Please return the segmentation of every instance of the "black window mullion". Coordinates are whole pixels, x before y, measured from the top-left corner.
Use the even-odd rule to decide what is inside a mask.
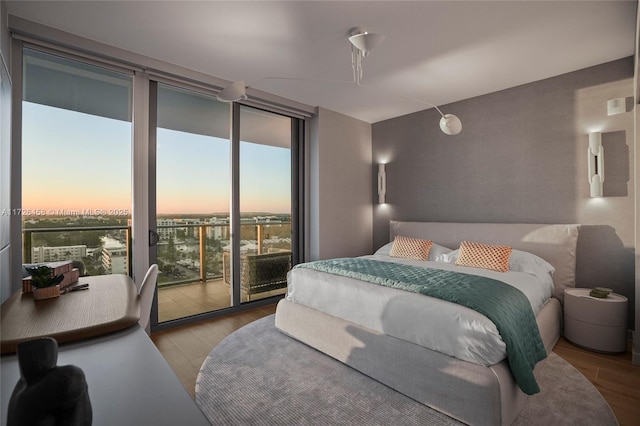
[[[240,242],[241,238],[240,205],[240,172],[239,168],[240,160],[240,103],[232,103],[231,124],[231,182],[232,186],[231,191],[231,206],[230,210],[232,263],[231,265],[232,283],[232,307],[241,306],[240,269]]]

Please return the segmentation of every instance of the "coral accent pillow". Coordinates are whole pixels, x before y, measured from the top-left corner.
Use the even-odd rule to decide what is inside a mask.
[[[393,245],[390,252],[390,256],[395,257],[399,257],[420,260],[428,260],[430,251],[433,244],[431,240],[424,240],[400,236],[396,236],[394,240]]]
[[[471,242],[467,241],[463,241],[460,246],[459,254],[455,265],[473,267],[494,270],[500,272],[507,272],[509,269],[509,260],[512,250],[510,246],[493,245]]]

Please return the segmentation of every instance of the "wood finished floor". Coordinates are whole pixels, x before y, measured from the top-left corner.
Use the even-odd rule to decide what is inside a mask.
[[[162,322],[229,307],[230,305],[229,286],[221,280],[210,280],[205,283],[198,282],[189,284],[158,287],[158,320]]]
[[[230,298],[229,287],[222,279],[212,280],[211,279],[204,283],[198,282],[180,285],[158,287],[158,316],[159,322],[163,322],[198,314],[230,307]],[[261,293],[251,296],[251,301],[284,293],[287,289],[280,289]],[[243,293],[242,298],[243,301],[249,301],[247,295]]]
[[[612,408],[621,426],[638,426],[640,422],[640,366],[631,365],[631,354],[630,350],[623,354],[607,355],[581,349],[561,338],[553,351],[578,369],[600,392]],[[195,382],[200,367],[211,349],[232,332],[251,322],[275,312],[275,304],[245,312],[153,334],[152,339],[191,396],[195,398]]]

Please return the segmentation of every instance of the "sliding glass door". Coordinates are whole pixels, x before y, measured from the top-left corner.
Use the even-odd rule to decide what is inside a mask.
[[[157,84],[157,105],[155,189],[156,196],[155,209],[156,232],[159,238],[156,250],[159,269],[158,292],[158,322],[164,322],[230,307],[230,276],[224,272],[223,260],[230,249],[230,148],[229,134],[230,112],[229,105],[218,101],[212,96],[163,84]]]
[[[239,250],[241,301],[246,302],[276,295],[283,294],[286,290],[286,276],[292,265],[292,229],[291,225],[292,163],[291,139],[292,135],[292,118],[245,106],[240,107],[239,191],[241,240]]]
[[[219,102],[213,95],[167,84],[154,82],[151,86],[151,111],[155,111],[156,121],[150,140],[150,156],[156,160],[150,171],[154,184],[151,198],[152,226],[157,235],[157,244],[152,251],[152,262],[158,263],[160,272],[158,284],[158,323],[178,320],[284,294],[286,290],[286,277],[297,255],[292,239],[292,210],[293,178],[297,157],[292,147],[298,138],[294,130],[299,122],[294,118],[244,105],[240,106]],[[232,129],[237,129],[238,140],[231,140]]]

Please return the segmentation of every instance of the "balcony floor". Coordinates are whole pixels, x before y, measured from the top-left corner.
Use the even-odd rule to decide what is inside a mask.
[[[229,286],[225,284],[221,278],[217,280],[210,280],[205,283],[197,282],[188,284],[160,287],[158,289],[158,319],[160,323],[171,320],[230,307],[230,303]]]
[[[168,286],[162,286],[158,287],[158,319],[159,323],[226,308],[231,306],[229,287],[222,279],[217,279],[213,280],[209,280],[205,283],[197,282],[187,284]],[[283,294],[286,292],[286,288],[251,295],[251,300],[256,300],[267,297]],[[242,303],[250,301],[245,292],[242,296]]]

